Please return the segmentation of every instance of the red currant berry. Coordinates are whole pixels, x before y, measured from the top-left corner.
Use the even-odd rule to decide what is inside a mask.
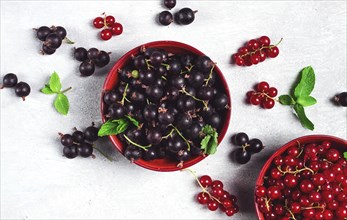
[[[259,83],[258,83],[257,87],[257,91],[262,92],[266,92],[269,88],[269,84],[267,82],[263,81]]]
[[[274,159],[274,163],[276,166],[280,166],[283,165],[283,158],[280,156],[276,156]]]
[[[251,56],[245,56],[244,59],[244,65],[247,66],[251,66],[252,64],[250,57]]]
[[[249,98],[254,95],[256,95],[256,92],[252,91],[248,91],[250,92],[247,92],[246,96]]]
[[[101,31],[100,34],[101,39],[106,41],[107,40],[111,39],[112,35],[112,33],[110,29],[105,29]]]
[[[207,204],[209,200],[210,200],[208,195],[206,193],[202,192],[200,192],[197,196],[197,201],[201,204]]]
[[[249,52],[248,48],[246,47],[241,47],[239,50],[239,54],[242,55],[243,55]]]
[[[224,189],[222,196],[221,194],[220,199],[230,199],[230,194],[226,191]]]
[[[267,203],[264,201],[263,201],[259,203],[258,206],[259,210],[263,213],[265,214],[266,213],[270,212],[272,210],[272,206]]]
[[[291,195],[292,200],[296,201],[300,201],[299,200],[302,194],[299,190],[294,190]]]
[[[112,16],[110,15],[106,17],[106,23],[108,27],[111,27],[115,22],[115,18]]]
[[[232,55],[232,61],[236,61],[237,58],[240,58],[241,55],[238,53],[236,53]]]
[[[298,178],[295,175],[291,174],[287,174],[284,178],[284,183],[287,187],[291,188],[295,188],[293,187],[297,186],[298,182]]]
[[[111,30],[113,35],[118,35],[122,34],[123,30],[123,26],[119,23],[115,22],[117,23],[115,23],[111,26]]]
[[[334,216],[332,211],[326,209],[325,211],[324,209],[323,215],[323,219],[326,220],[332,220]]]
[[[209,210],[214,211],[216,211],[218,208],[218,202],[212,199],[208,202],[208,206],[207,204]]]
[[[276,220],[279,218],[277,216],[274,212],[270,212],[265,214],[265,219],[268,220]]]
[[[233,205],[233,204],[230,200],[226,199],[221,201],[223,206],[227,209],[232,207]]]
[[[334,172],[332,170],[328,169],[326,170],[325,171],[324,169],[323,174],[328,182],[332,182],[334,181],[336,176]]]
[[[249,102],[253,105],[259,105],[261,101],[261,99],[258,95],[254,95],[250,97]]]
[[[274,200],[275,199],[279,199],[281,196],[281,192],[278,186],[270,186],[267,191],[267,195],[270,199]]]
[[[273,87],[271,87],[267,90],[267,94],[271,97],[276,97],[278,93],[277,89]]]
[[[268,36],[263,36],[259,38],[260,45],[263,46],[269,46],[270,44],[270,40]]]
[[[318,173],[314,175],[313,175],[312,179],[312,183],[317,186],[323,186],[321,185],[325,184],[326,180],[323,174],[319,173]]]
[[[236,65],[241,66],[243,66],[245,63],[244,59],[243,59],[240,57],[238,57],[238,59],[237,57],[235,61]]]
[[[315,214],[315,218],[313,219],[318,220],[323,220],[324,218],[324,216],[322,212],[316,212]]]
[[[259,197],[265,197],[266,193],[266,188],[263,186],[256,186],[256,188],[255,195]]]
[[[307,193],[311,192],[314,188],[314,186],[310,180],[306,179],[303,179],[305,180],[302,180],[299,186],[301,191],[305,193]]]
[[[283,215],[285,210],[282,204],[276,204],[274,207],[274,213],[278,215]]]
[[[273,99],[267,98],[266,97],[265,101],[262,102],[262,107],[266,109],[272,109],[274,107],[275,103],[275,101]]]
[[[228,208],[230,209],[226,209],[225,212],[227,216],[233,216],[235,213],[233,208]]]
[[[212,181],[211,177],[207,175],[204,175],[200,177],[199,180],[200,184],[205,188],[211,186],[212,182]]]
[[[331,145],[331,143],[327,141],[323,141],[321,145],[324,149],[330,149]]]
[[[326,152],[326,156],[327,160],[329,160],[331,162],[336,162],[339,158],[340,154],[339,156],[339,151],[335,149],[330,149]]]
[[[96,17],[93,22],[94,27],[99,29],[103,27],[104,27],[104,19],[100,17]]]
[[[290,206],[290,210],[295,214],[301,213],[301,205],[297,202],[293,202]]]
[[[309,200],[313,203],[317,203],[321,201],[322,197],[320,193],[315,191],[312,191],[309,195]]]
[[[335,215],[340,218],[347,218],[347,211],[346,207],[338,207],[335,212]]]
[[[279,170],[279,168],[278,170],[275,166],[275,168],[272,168],[270,172],[271,177],[274,179],[281,179],[282,175],[282,174]]]
[[[230,201],[231,199],[232,203],[236,203],[237,201],[237,197],[234,195],[230,195]]]
[[[224,194],[224,190],[221,188],[213,188],[212,191],[212,195],[219,198],[221,196]]]
[[[251,59],[250,57],[252,64],[254,64],[255,65],[259,63],[260,61],[260,56],[256,54],[251,55]]]
[[[304,207],[310,206],[311,204],[311,203],[307,195],[302,195],[299,200],[300,205]]]
[[[247,47],[253,50],[257,50],[259,48],[259,44],[257,40],[253,39],[251,40],[247,43]]]
[[[277,57],[279,53],[279,49],[275,46],[272,46],[274,47],[269,47],[271,48],[267,49],[267,56],[271,58],[273,58]]]
[[[315,210],[312,208],[308,209],[303,210],[302,215],[307,218],[312,219],[314,219],[315,215]]]
[[[328,209],[331,210],[335,210],[339,207],[339,203],[335,200],[332,201],[328,203],[327,204]]]
[[[219,180],[214,180],[212,183],[212,188],[219,188],[223,189],[223,183]]]

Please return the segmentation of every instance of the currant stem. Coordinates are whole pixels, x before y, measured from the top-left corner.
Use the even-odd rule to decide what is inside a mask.
[[[161,78],[167,81],[167,78],[165,76],[161,76]]]
[[[149,63],[150,60],[146,59],[145,60],[147,67],[147,68],[149,71],[152,67],[153,68],[155,67],[150,64]]]
[[[126,140],[131,144],[144,150],[147,151],[147,148],[151,147],[153,145],[150,144],[146,146],[141,146],[143,145],[138,144],[133,141],[128,137],[124,134],[125,135],[123,135]]]
[[[162,137],[162,139],[166,139],[171,136],[173,135],[171,134],[175,131],[174,127],[168,134]]]
[[[185,87],[184,87],[179,91],[187,95],[188,96],[192,97],[194,100],[198,101],[203,103],[205,108],[207,109],[208,107],[207,103],[206,102],[206,101],[199,99],[194,96],[185,90]]]
[[[102,152],[99,148],[95,147],[92,145],[93,149],[97,150],[98,152],[110,161],[112,162],[114,160],[106,154],[107,153]]]
[[[126,94],[128,87],[128,82],[125,86],[125,88],[123,92],[122,99],[120,102],[121,105],[124,105],[124,101],[126,98]]]
[[[62,94],[72,89],[72,87],[70,87],[60,92]]]
[[[190,145],[188,141],[182,134],[174,125],[170,124],[169,126],[173,128],[184,141],[186,142],[187,146],[187,151],[190,151]]]
[[[215,65],[216,64],[214,64],[211,69],[209,75],[209,76],[206,80],[205,86],[207,86],[209,81],[212,77],[213,72]]]

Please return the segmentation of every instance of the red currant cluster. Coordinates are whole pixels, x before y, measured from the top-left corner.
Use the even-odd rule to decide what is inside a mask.
[[[274,87],[269,87],[269,85],[267,82],[263,81],[256,85],[256,91],[251,91],[247,92],[247,98],[249,103],[255,105],[259,105],[260,103],[262,107],[266,109],[270,109],[274,107],[275,103],[275,96],[276,98],[278,92],[276,88]]]
[[[114,17],[110,15],[106,16],[105,12],[104,14],[103,12],[104,18],[100,17],[96,17],[93,22],[94,27],[99,29],[102,28],[104,29],[100,32],[100,36],[102,40],[109,40],[114,35],[120,35],[123,31],[123,27],[120,23],[116,22]]]
[[[263,36],[258,39],[253,39],[247,42],[245,46],[241,47],[238,51],[238,53],[233,54],[232,59],[238,66],[249,66],[259,64],[257,63],[262,62],[267,58],[265,57],[273,58],[277,57],[279,53],[279,50],[277,46],[283,40],[281,39],[277,44],[273,45],[270,45],[270,40],[268,36]]]
[[[239,207],[236,204],[237,200],[236,196],[232,195],[228,192],[223,189],[223,184],[220,180],[216,180],[212,181],[211,177],[207,175],[204,175],[199,178],[198,182],[202,190],[197,196],[197,201],[201,204],[207,204],[208,209],[212,211],[216,211],[219,207],[221,211],[223,211],[228,216],[232,216],[239,211]]]
[[[325,141],[319,144],[313,143],[302,146],[298,143],[298,146],[293,146],[289,148],[281,155],[276,157],[272,162],[273,167],[269,170],[264,178],[264,184],[256,187],[255,195],[258,209],[263,213],[266,219],[270,219],[291,220],[300,219],[304,220],[309,219],[323,219],[327,220],[332,219],[340,219],[342,220],[347,218],[347,161],[337,149],[332,148],[330,142]]]

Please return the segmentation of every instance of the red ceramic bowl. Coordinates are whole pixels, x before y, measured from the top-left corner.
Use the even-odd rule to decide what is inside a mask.
[[[283,146],[278,150],[268,159],[260,172],[256,182],[256,186],[261,185],[263,184],[265,175],[271,166],[274,158],[282,154],[289,148],[293,146],[297,145],[298,141],[301,144],[315,143],[319,143],[324,141],[328,141],[331,142],[333,148],[337,149],[342,152],[343,152],[347,151],[347,141],[333,136],[321,135],[311,135],[307,136],[304,136],[293,140],[289,142]],[[258,208],[256,201],[254,201],[255,203],[256,210],[259,220],[264,220],[265,218]],[[256,199],[256,197],[253,198]]]
[[[172,41],[155,41],[157,42],[152,42],[141,45],[131,50],[121,57],[114,65],[108,74],[105,81],[101,98],[101,109],[102,119],[104,123],[106,119],[105,116],[106,107],[103,101],[103,97],[104,91],[108,91],[113,89],[116,85],[118,81],[118,77],[117,70],[124,67],[131,58],[131,56],[136,55],[140,53],[140,48],[144,46],[146,48],[159,48],[164,49],[169,52],[176,54],[187,54],[204,55],[204,53],[189,45],[178,42]],[[192,158],[184,163],[184,167],[180,168],[177,167],[177,162],[164,159],[158,159],[151,161],[146,161],[141,159],[134,162],[136,164],[140,166],[151,170],[158,171],[174,171],[186,168],[192,166],[205,158],[202,156],[198,156]],[[227,109],[225,112],[223,119],[224,123],[222,127],[221,131],[219,135],[218,142],[220,143],[225,135],[229,125],[231,110]],[[222,73],[219,68],[215,66],[214,70],[218,77],[222,87],[225,93],[228,97],[231,105],[231,100],[229,90],[225,79]],[[109,136],[111,141],[117,150],[123,154],[123,144],[115,135]]]

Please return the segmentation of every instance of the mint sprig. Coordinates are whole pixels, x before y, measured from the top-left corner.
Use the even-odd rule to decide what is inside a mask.
[[[110,135],[117,135],[125,132],[130,125],[131,124],[132,124],[137,127],[139,127],[139,122],[135,119],[128,115],[123,118],[115,120],[109,120],[104,123],[100,128],[98,134],[99,137]]]
[[[49,83],[44,86],[40,91],[45,94],[49,95],[53,94],[57,94],[57,95],[54,102],[54,106],[57,111],[61,114],[63,115],[67,115],[70,107],[68,98],[67,97],[64,93],[73,88],[71,87],[70,87],[62,91],[61,90],[62,87],[59,75],[55,72],[54,71],[49,80]]]
[[[302,69],[300,73],[300,80],[293,90],[293,96],[289,95],[283,95],[279,96],[279,102],[283,105],[287,105],[293,107],[295,112],[303,127],[308,128],[306,129],[314,130],[314,125],[307,117],[305,113],[304,107],[311,106],[317,103],[316,99],[310,95],[314,88],[315,84],[315,74],[313,68],[309,66]]]
[[[216,153],[218,144],[218,134],[216,130],[210,125],[206,124],[202,129],[201,132],[204,136],[200,144],[201,144],[201,149],[204,150],[204,153],[209,155],[212,154]]]
[[[347,160],[347,152],[344,152],[343,154],[345,159]]]

